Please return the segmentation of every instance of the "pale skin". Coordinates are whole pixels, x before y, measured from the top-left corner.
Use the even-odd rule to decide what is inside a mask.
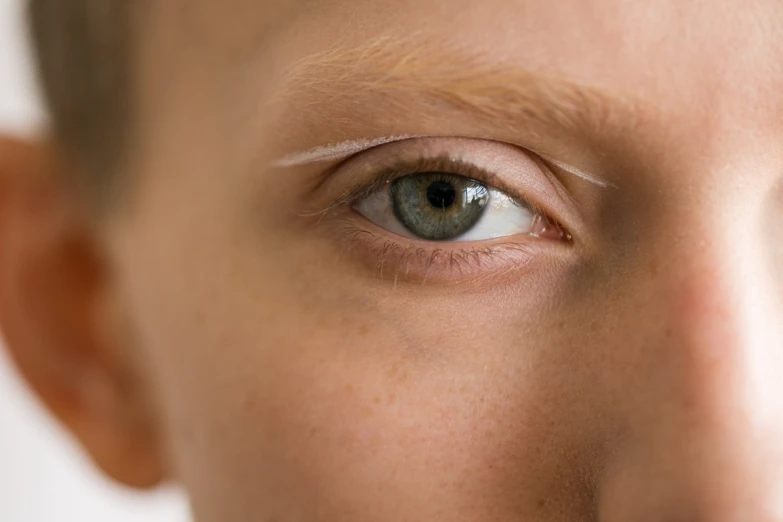
[[[783,522],[783,101],[783,7],[779,1],[455,0],[268,2],[152,2],[144,14],[136,68],[138,125],[121,176],[124,188],[104,213],[91,212],[58,177],[64,163],[50,145],[7,142],[0,151],[0,318],[11,354],[34,389],[111,477],[137,488],[172,480],[186,487],[197,521],[635,521]],[[345,195],[401,158],[414,161],[424,156],[474,164],[493,175],[490,185],[532,201],[568,234],[533,236],[523,233],[487,241],[438,243],[397,235],[359,213]],[[398,136],[421,137],[377,145],[345,159],[281,166],[281,158],[331,144]]]

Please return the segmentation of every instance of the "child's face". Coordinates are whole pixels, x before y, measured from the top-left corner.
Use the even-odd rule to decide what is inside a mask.
[[[156,399],[155,422],[165,443],[169,476],[187,486],[199,522],[267,520],[286,521],[778,521],[783,519],[783,32],[783,5],[779,1],[465,0],[266,1],[154,2],[140,25],[138,124],[127,175],[133,181],[126,204],[103,222],[117,301],[130,329],[132,366]],[[409,136],[359,152],[355,140]],[[323,155],[300,152],[349,140]]]

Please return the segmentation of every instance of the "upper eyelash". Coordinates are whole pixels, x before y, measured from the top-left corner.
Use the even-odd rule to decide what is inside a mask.
[[[320,211],[309,213],[309,215],[316,215],[326,213],[333,209],[352,204],[370,196],[395,180],[410,175],[431,172],[441,172],[464,177],[480,182],[491,188],[504,192],[536,214],[548,214],[526,195],[511,187],[507,186],[499,176],[471,163],[452,158],[446,155],[438,156],[424,156],[413,161],[401,162],[382,169],[372,180],[357,185],[347,191],[335,201]]]

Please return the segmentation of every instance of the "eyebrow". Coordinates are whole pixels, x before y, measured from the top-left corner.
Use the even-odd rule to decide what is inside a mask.
[[[383,104],[384,110],[393,115],[410,113],[412,107],[426,106],[427,110],[416,112],[422,117],[434,117],[439,109],[447,107],[472,116],[487,124],[514,133],[524,128],[524,135],[545,134],[539,130],[556,128],[575,134],[594,135],[613,129],[632,126],[643,111],[638,100],[622,96],[584,82],[546,71],[526,69],[516,62],[500,61],[491,55],[457,49],[447,51],[445,44],[437,42],[381,37],[359,45],[338,45],[328,50],[307,56],[291,67],[275,99],[311,100],[314,109],[331,103],[349,106],[364,98]],[[352,150],[366,143],[391,141],[407,137],[396,136],[389,138],[367,138],[316,147],[307,151],[290,154],[277,163],[297,164],[310,159],[338,157],[343,148]],[[613,186],[551,157],[546,158],[570,173],[599,185]]]
[[[460,50],[446,51],[445,44],[424,40],[381,37],[357,46],[338,45],[331,49],[308,56],[293,65],[286,76],[281,92],[283,98],[311,93],[336,101],[375,94],[387,95],[383,101],[393,106],[403,104],[413,96],[425,101],[445,104],[491,120],[525,124],[536,123],[590,131],[598,131],[622,120],[626,126],[641,110],[638,101],[577,80],[550,72],[527,69],[514,62],[500,61],[488,54]]]

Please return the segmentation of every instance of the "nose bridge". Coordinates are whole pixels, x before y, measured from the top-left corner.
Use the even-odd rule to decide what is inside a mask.
[[[772,272],[768,268],[761,238],[752,232],[758,229],[734,213],[705,211],[704,216],[693,216],[691,231],[679,236],[670,236],[672,256],[655,283],[659,290],[654,295],[662,312],[662,332],[649,332],[654,341],[650,348],[663,359],[662,373],[658,378],[669,382],[668,390],[681,395],[671,397],[673,407],[680,407],[690,414],[691,425],[724,430],[713,435],[721,436],[743,419],[748,429],[753,424],[776,423],[783,412],[783,389],[780,384],[783,371],[781,325],[783,321],[780,304],[783,298],[777,294]]]
[[[700,123],[701,132],[690,143],[699,150],[677,148],[670,142],[665,150],[674,151],[667,165],[674,174],[659,203],[655,218],[661,225],[652,233],[645,256],[659,258],[660,271],[652,282],[651,294],[664,312],[664,332],[668,335],[657,344],[680,365],[684,377],[694,394],[703,393],[705,401],[718,399],[725,410],[727,398],[711,389],[713,385],[740,401],[739,393],[743,388],[755,398],[783,372],[783,259],[778,241],[783,240],[783,235],[770,233],[776,224],[783,226],[783,192],[780,188],[780,157],[775,146],[764,137],[763,129],[741,127],[736,124],[745,109],[732,100],[732,89],[715,89],[722,94],[713,96],[714,108]],[[683,135],[675,135],[683,143],[689,142]]]
[[[726,228],[707,236],[682,238],[671,249],[672,253],[665,270],[659,277],[659,292],[656,296],[664,312],[666,338],[660,342],[669,348],[683,366],[683,370],[697,372],[706,378],[705,370],[723,370],[722,380],[729,378],[733,372],[739,378],[745,368],[762,354],[771,355],[767,337],[771,332],[770,312],[767,305],[774,304],[766,293],[769,283],[760,266],[760,256],[747,237]]]
[[[777,382],[777,373],[783,374],[781,355],[783,351],[783,299],[776,273],[768,263],[770,246],[762,231],[760,213],[746,210],[758,208],[751,197],[745,198],[736,192],[733,197],[704,197],[698,205],[688,205],[671,213],[675,221],[686,226],[668,228],[651,246],[669,254],[653,283],[655,289],[651,294],[662,312],[664,336],[657,341],[661,355],[665,354],[680,366],[685,385],[697,396],[701,393],[705,401],[718,400],[724,410],[728,400],[749,400],[744,394],[751,393],[756,399],[760,390]]]
[[[776,293],[771,273],[765,269],[764,257],[748,234],[722,227],[707,239],[687,239],[680,242],[660,284],[659,303],[663,310],[663,333],[650,335],[655,340],[651,347],[657,355],[663,358],[662,373],[657,377],[663,390],[668,390],[672,415],[681,416],[706,443],[742,445],[762,436],[765,429],[777,429],[783,422],[783,351],[781,299]]]
[[[638,374],[622,399],[627,419],[627,433],[609,467],[604,491],[603,520],[662,520],[783,522],[783,346],[781,300],[769,278],[774,277],[765,262],[764,247],[749,219],[726,214],[728,209],[704,206],[671,213],[672,222],[689,224],[675,232],[663,233],[651,240],[648,248],[669,253],[654,274],[635,290],[647,313],[630,319],[636,327],[628,349],[637,353]]]

